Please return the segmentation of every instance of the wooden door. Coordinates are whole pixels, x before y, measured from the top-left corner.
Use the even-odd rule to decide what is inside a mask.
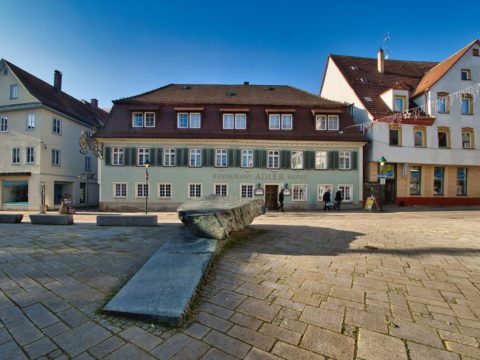
[[[277,210],[278,208],[278,185],[265,185],[265,204],[267,209],[270,210]]]

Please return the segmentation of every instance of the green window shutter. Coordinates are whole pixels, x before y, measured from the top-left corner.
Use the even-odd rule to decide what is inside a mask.
[[[315,153],[312,151],[304,151],[304,169],[314,169],[315,167]]]
[[[105,161],[105,165],[111,165],[111,149],[112,148],[108,147],[103,148],[105,149],[104,156]]]
[[[150,150],[149,157],[149,161],[152,167],[153,166],[157,165],[156,162],[156,149],[152,148]]]
[[[239,149],[235,149],[237,150],[234,150],[235,158],[233,167],[234,166],[238,168],[241,167],[241,150]]]
[[[259,150],[260,155],[259,156],[259,168],[266,168],[267,164],[267,151],[265,150]]]
[[[208,161],[208,165],[206,166],[212,167],[214,166],[215,156],[215,149],[209,149]]]
[[[352,159],[351,157],[352,165],[352,170],[357,170],[358,168],[358,156],[357,151],[352,151]]]
[[[211,149],[203,149],[202,152],[202,158],[201,160],[202,164],[200,165],[205,166],[212,166],[209,163],[209,150]]]
[[[327,155],[328,157],[328,169],[335,169],[335,155],[336,151],[329,151]]]
[[[161,148],[159,149],[157,149],[156,158],[156,165],[158,166],[162,166],[163,162],[163,149]]]
[[[189,166],[189,149],[187,148],[183,148],[185,149],[181,149],[181,158],[182,166]]]
[[[126,166],[130,165],[130,149],[128,148],[124,148],[124,161],[123,165]]]
[[[227,161],[229,167],[233,167],[235,163],[234,162],[234,151],[233,149],[229,149],[228,151],[228,155],[226,156],[228,156]]]
[[[338,169],[339,167],[339,155],[338,151],[335,151],[334,154],[334,169]]]
[[[261,153],[260,155],[260,150],[254,150],[254,166],[255,168],[259,168],[260,166],[260,159]]]
[[[290,169],[291,167],[291,152],[287,150],[284,150],[280,152],[280,154],[281,160],[280,158],[281,163],[281,167],[285,169]]]
[[[136,148],[130,148],[131,155],[130,160],[130,165],[132,166],[136,166],[137,164],[137,157]]]

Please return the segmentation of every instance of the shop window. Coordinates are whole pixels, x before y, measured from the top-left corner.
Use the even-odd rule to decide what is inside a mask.
[[[346,202],[351,202],[353,199],[353,185],[338,185],[338,190],[341,192],[343,201]],[[332,193],[332,200],[334,195]]]
[[[292,187],[292,200],[295,201],[306,201],[307,187],[307,185],[305,184],[294,184]]]
[[[457,169],[457,173],[456,186],[457,190],[456,192],[457,196],[467,196],[467,168],[461,167]]]
[[[3,187],[3,194],[2,198],[3,204],[8,204],[12,203],[16,204],[23,203],[28,203],[28,180],[16,180],[12,181],[8,180],[3,180],[1,183]]]
[[[317,201],[322,202],[324,193],[328,191],[328,190],[332,191],[333,187],[333,185],[331,184],[318,184],[317,189]]]
[[[435,196],[439,196],[444,195],[444,168],[440,167],[434,167],[434,178],[433,189],[433,193]]]
[[[421,167],[416,166],[412,166],[410,169],[410,195],[420,195],[421,193]]]

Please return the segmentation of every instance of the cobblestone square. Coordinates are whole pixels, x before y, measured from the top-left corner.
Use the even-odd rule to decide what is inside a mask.
[[[97,311],[181,225],[174,213],[158,213],[159,228],[96,227],[94,214],[77,214],[73,226],[36,226],[29,224],[0,224],[0,359],[40,358],[47,359],[124,359],[236,359],[480,359],[480,210],[393,209],[385,213],[343,212],[268,213],[256,219],[245,233],[219,256],[203,287],[187,326],[182,329],[166,328],[151,322],[105,315]]]

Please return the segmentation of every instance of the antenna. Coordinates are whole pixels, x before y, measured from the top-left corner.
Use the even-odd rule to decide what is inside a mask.
[[[393,54],[389,47],[389,42],[391,41],[392,37],[389,31],[387,31],[384,35],[382,46],[383,51],[384,49],[385,55],[385,59],[387,59],[388,60]]]

